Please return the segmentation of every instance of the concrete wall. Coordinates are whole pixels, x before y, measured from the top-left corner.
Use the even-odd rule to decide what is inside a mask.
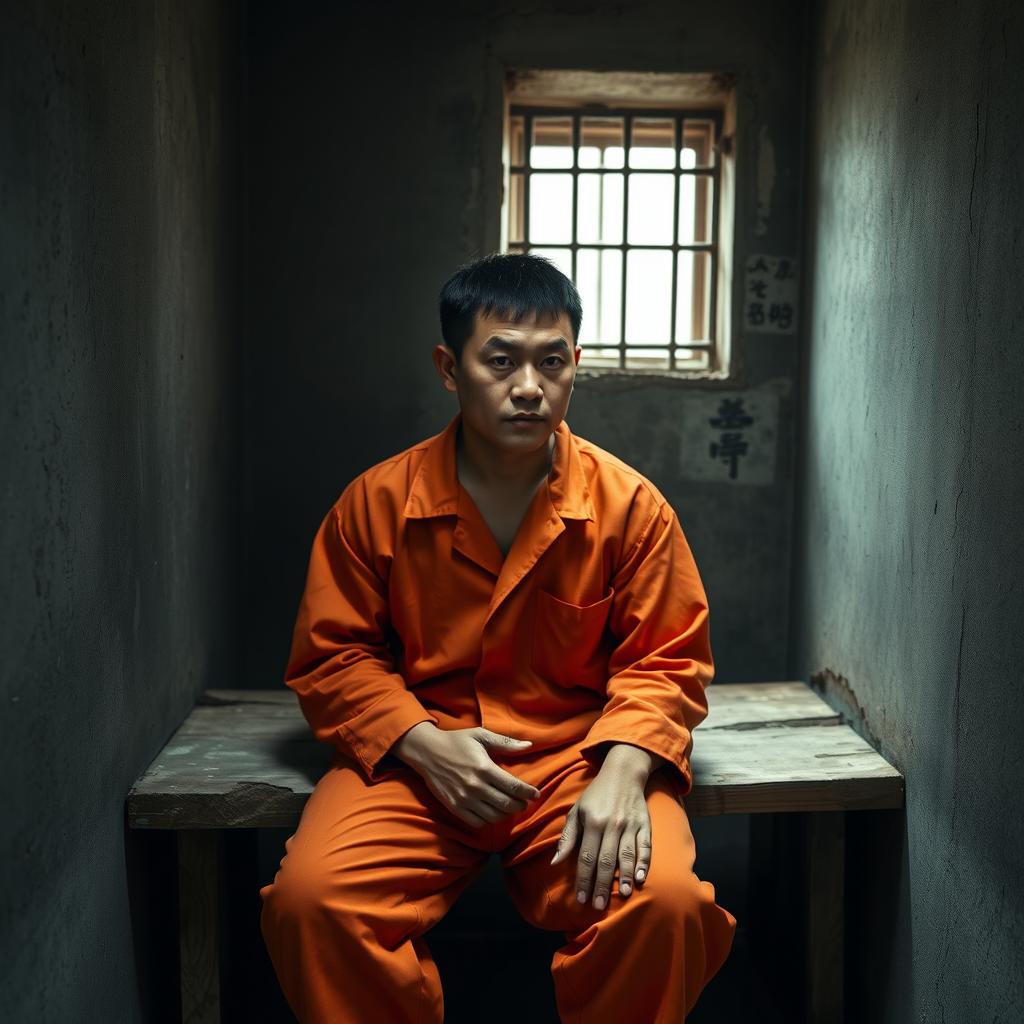
[[[213,4],[112,5],[98,2],[5,5],[0,20],[0,330],[3,370],[0,380],[3,602],[0,616],[3,812],[0,851],[0,1019],[13,1023],[174,1019],[175,949],[172,845],[124,830],[124,796],[206,686],[237,684],[232,632],[236,506],[234,386],[235,245],[233,142],[238,18]]]
[[[888,816],[851,815],[852,1007],[857,1021],[974,1022],[1024,1020],[1024,922],[1020,894],[1024,820],[1021,815],[1022,603],[1020,542],[1024,471],[1021,405],[1024,254],[1024,143],[1019,99],[1024,92],[1024,20],[1019,3],[834,1],[822,5],[815,29],[808,205],[810,285],[800,513],[794,672],[813,679],[907,777],[906,826]]]
[[[457,407],[436,378],[429,351],[440,339],[436,302],[440,286],[458,264],[499,246],[502,75],[505,67],[685,71],[727,70],[737,73],[737,264],[753,251],[793,256],[798,238],[801,42],[800,5],[729,0],[714,5],[660,1],[644,3],[448,4],[442,18],[432,7],[408,8],[399,18],[390,6],[249,5],[249,33],[245,351],[246,675],[252,686],[279,687],[313,531],[344,485],[361,470],[443,427]],[[792,386],[796,371],[796,336],[745,335],[737,328],[739,391],[780,395],[776,473],[772,483],[740,486],[684,480],[679,468],[683,409],[700,388],[664,379],[627,386],[579,380],[567,418],[571,428],[646,472],[676,506],[709,591],[718,681],[782,678],[786,674],[792,474]]]

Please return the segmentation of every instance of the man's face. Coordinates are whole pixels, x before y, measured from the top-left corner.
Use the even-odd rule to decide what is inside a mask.
[[[525,319],[517,323],[497,315],[477,312],[474,331],[464,345],[461,361],[456,364],[452,350],[445,345],[435,346],[434,360],[446,388],[458,394],[464,423],[493,445],[508,451],[530,452],[544,446],[563,419],[568,408],[581,349],[575,345],[570,320],[564,312],[555,317]],[[513,419],[518,414],[534,414],[534,419]]]

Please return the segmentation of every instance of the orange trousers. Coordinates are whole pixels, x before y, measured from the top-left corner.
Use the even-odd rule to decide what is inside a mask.
[[[262,935],[286,999],[301,1024],[441,1024],[444,1007],[441,977],[424,938],[497,852],[512,901],[526,920],[539,928],[563,931],[567,942],[556,951],[550,965],[562,1024],[680,1024],[731,950],[737,919],[716,903],[713,885],[694,875],[695,847],[689,821],[672,780],[655,770],[645,788],[652,833],[651,862],[646,880],[625,897],[618,893],[617,874],[606,909],[578,903],[574,887],[580,845],[556,866],[549,865],[569,810],[597,774],[575,745],[541,752],[507,753],[488,748],[490,757],[509,772],[535,785],[542,794],[523,811],[474,829],[448,810],[410,766],[372,784],[339,753],[311,794],[272,883],[260,888]]]

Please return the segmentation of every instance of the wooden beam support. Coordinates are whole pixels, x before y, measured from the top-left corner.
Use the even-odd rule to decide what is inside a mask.
[[[219,829],[197,830],[178,831],[181,1017],[183,1024],[220,1024],[222,906],[223,894],[223,832]]]
[[[845,811],[809,813],[805,815],[804,861],[805,939],[805,1019],[808,1024],[842,1024],[844,1002],[843,979],[844,968],[845,852]]]

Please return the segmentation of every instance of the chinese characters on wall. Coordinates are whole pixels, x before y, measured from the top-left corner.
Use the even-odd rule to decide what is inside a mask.
[[[779,421],[779,395],[788,395],[791,381],[780,378],[745,391],[696,393],[687,395],[683,404],[683,433],[680,450],[680,470],[683,480],[712,481],[735,485],[769,485],[774,482]],[[797,330],[798,272],[796,261],[790,257],[751,254],[744,263],[743,321],[747,332],[793,335]]]
[[[760,388],[742,392],[724,392],[688,395],[683,406],[683,432],[681,448],[681,474],[684,479],[735,484],[767,485],[774,482],[778,425],[779,394],[776,389]]]
[[[736,480],[738,473],[738,461],[747,454],[749,443],[744,437],[743,429],[753,425],[754,420],[744,409],[744,398],[723,399],[719,405],[716,416],[709,419],[709,423],[717,430],[721,431],[719,438],[710,443],[710,455],[729,465],[729,479]]]
[[[798,296],[796,262],[791,258],[756,254],[748,257],[745,265],[744,324],[749,331],[773,333],[795,333],[796,321]]]

